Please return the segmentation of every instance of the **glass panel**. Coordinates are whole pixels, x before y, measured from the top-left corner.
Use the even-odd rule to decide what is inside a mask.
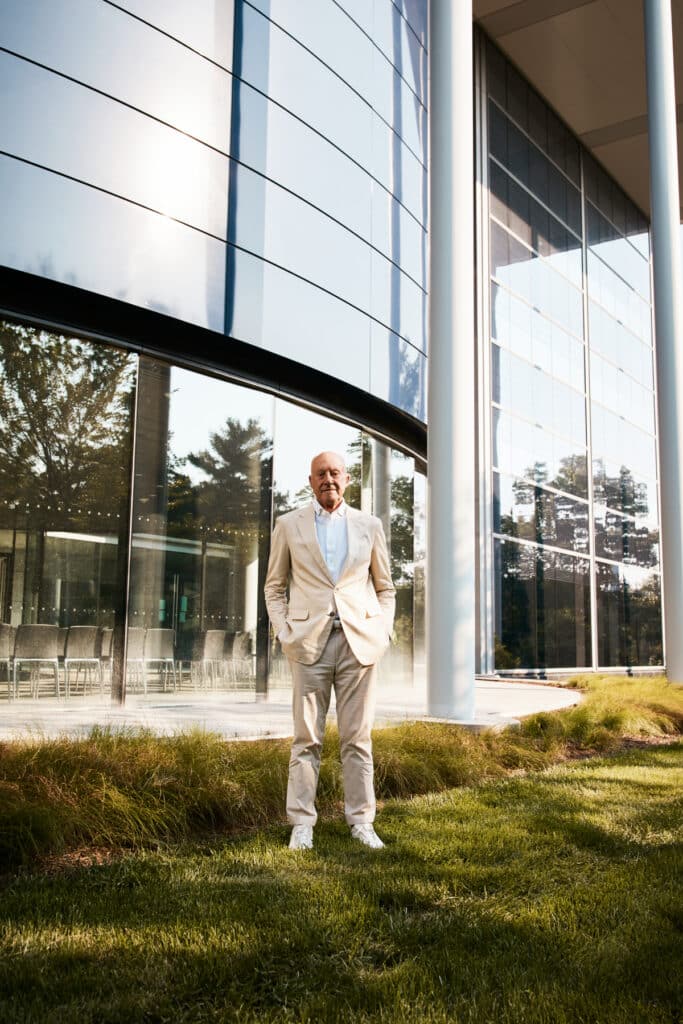
[[[17,58],[0,54],[0,90],[5,98],[0,116],[0,131],[5,151],[110,192],[221,238],[225,238],[227,212],[228,159],[183,134],[110,99]]]
[[[392,578],[396,589],[396,613],[394,627],[394,642],[379,664],[378,676],[380,684],[393,687],[411,685],[413,680],[413,611],[414,589],[414,492],[413,488],[414,460],[374,440],[370,444],[372,483],[372,512],[382,521],[390,557]]]
[[[379,244],[373,237],[371,210],[372,179],[363,169],[329,142],[286,111],[244,83],[239,83],[236,95],[239,124],[249,125],[247,130],[239,134],[239,149],[233,155],[242,162],[315,205],[369,241]],[[377,189],[385,195],[389,201],[388,193]]]
[[[654,363],[653,352],[650,346],[642,342],[616,319],[608,314],[602,307],[591,301],[589,305],[589,319],[590,347],[603,355],[618,368],[624,371],[646,388],[654,389]]]
[[[390,0],[375,0],[374,7],[374,16],[372,36],[376,43],[402,72],[405,64],[406,48],[417,43],[424,53],[427,47],[427,5],[421,0],[400,0],[400,3],[393,4]]]
[[[490,161],[490,175],[491,213],[523,241],[546,259],[548,264],[568,278],[579,288],[582,284],[582,262],[580,241],[493,161]]]
[[[423,227],[384,188],[373,183],[372,194],[372,232],[371,239],[373,246],[379,249],[394,263],[405,271],[421,288],[426,288],[427,266],[427,235]]]
[[[426,684],[426,581],[425,577],[426,561],[426,549],[427,489],[426,476],[416,470],[414,478],[414,494],[415,498],[414,513],[414,555],[415,559],[414,578],[414,611],[413,625],[414,647],[413,676],[414,686],[424,688]]]
[[[496,602],[495,629],[495,670],[523,668],[533,669],[588,666],[591,657],[590,620],[590,564],[588,560],[546,551],[535,546],[496,540],[495,546]]]
[[[370,387],[370,338],[371,320],[367,315],[321,289],[253,256],[230,247],[229,280],[230,284],[226,334],[286,356],[365,390]]]
[[[426,383],[427,361],[424,355],[408,343],[390,331],[373,321],[371,327],[371,389],[372,393],[424,421],[426,417]]]
[[[652,434],[655,434],[655,419],[654,396],[650,390],[641,386],[638,382],[617,367],[591,352],[590,358],[591,392],[593,399],[617,413],[627,412],[630,420],[642,429]],[[651,355],[651,351],[645,350]]]
[[[655,483],[653,479],[648,480],[632,472],[628,468],[606,460],[594,458],[593,463],[594,496],[596,503],[603,504],[631,516],[648,521],[656,519],[658,504]]]
[[[537,485],[502,474],[494,473],[493,513],[494,531],[505,535],[584,553],[589,551],[588,505],[568,496],[548,491]]]
[[[583,308],[581,291],[573,287],[565,277],[553,271],[550,266],[495,222],[491,222],[491,272],[498,282],[525,299],[528,304],[549,317],[567,330],[579,337],[583,335]]]
[[[585,400],[583,395],[549,376],[539,368],[494,345],[492,349],[492,400],[555,432],[575,440],[584,448],[587,442],[586,435]]]
[[[587,219],[586,224],[588,244],[600,259],[614,270],[647,301],[650,296],[650,269],[647,259],[622,236],[591,204],[586,204]]]
[[[579,236],[582,230],[580,193],[528,138],[510,121],[495,103],[489,102],[489,135],[491,155],[502,164]]]
[[[583,158],[585,191],[587,198],[619,229],[622,234],[626,234],[630,241],[640,252],[645,259],[649,261],[649,234],[647,220],[625,196],[617,185],[588,153],[584,151]]]
[[[370,107],[343,82],[293,39],[246,3],[243,8],[243,33],[241,41],[241,78],[286,108],[322,134],[363,166],[369,168],[372,163],[372,112]]]
[[[621,466],[621,471],[630,471],[655,480],[657,475],[655,440],[652,435],[644,433],[621,416],[611,412],[594,402],[592,404],[591,423],[594,459],[604,458],[607,462]]]
[[[644,567],[659,567],[659,532],[656,521],[650,516],[642,515],[634,519],[622,516],[599,504],[595,509],[595,521],[596,553],[599,557]]]
[[[140,367],[130,594],[128,660],[129,692],[204,687],[265,691],[268,644],[268,629],[263,590],[270,532],[273,398],[149,359],[141,358]]]
[[[35,328],[1,322],[0,333],[0,621],[15,628],[16,654],[45,659],[41,662],[16,662],[17,697],[103,692],[111,659],[102,651],[102,631],[122,622],[124,607],[132,417],[134,398],[136,359],[120,351]],[[88,641],[80,646],[81,662],[68,677],[62,658],[75,656],[76,639]],[[32,639],[24,627],[37,625],[48,627]]]
[[[230,240],[240,247],[314,283],[367,312],[371,312],[371,248],[339,224],[288,192],[240,165],[234,165],[234,185],[238,198],[235,217],[230,226]]]
[[[225,244],[162,216],[51,173],[5,157],[0,157],[0,193],[3,197],[4,228],[0,235],[0,264],[160,311],[183,320],[223,332],[225,311]]]
[[[621,322],[629,330],[647,343],[651,343],[651,310],[649,304],[640,297],[627,283],[590,251],[587,256],[588,276],[588,289],[590,297],[595,300],[615,319]]]
[[[547,319],[539,311],[492,281],[491,290],[491,330],[493,340],[507,347],[550,375],[564,380],[577,390],[584,392],[585,369],[584,364],[584,347],[582,343],[561,329],[558,325]]]
[[[196,0],[189,6],[185,0],[117,0],[117,4],[139,17],[184,42],[229,70],[232,68],[234,11],[234,0]]]
[[[109,4],[93,4],[86,0],[3,0],[3,46],[123,101],[225,152],[229,150],[231,91],[231,78],[225,71],[136,18]]]
[[[390,191],[422,225],[426,225],[427,193],[427,177],[425,168],[415,154],[403,144],[399,136],[374,114],[372,124],[372,160],[370,166],[374,177]]]
[[[633,567],[599,564],[596,567],[598,594],[598,627],[599,665],[605,667],[662,665],[663,659],[661,617],[661,597],[660,578],[658,574]]]
[[[541,485],[545,484],[587,499],[586,452],[570,442],[546,432],[541,426],[517,418],[494,408],[493,413],[493,466],[516,477],[522,477]]]

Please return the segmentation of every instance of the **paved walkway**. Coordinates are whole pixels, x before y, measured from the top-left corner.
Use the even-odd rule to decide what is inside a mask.
[[[195,691],[171,694],[131,695],[123,707],[112,705],[108,698],[93,697],[64,700],[48,699],[32,700],[24,698],[10,702],[0,701],[0,739],[86,735],[93,726],[120,728],[148,728],[159,734],[167,735],[198,728],[216,732],[227,738],[287,737],[291,735],[290,692],[284,689],[271,692],[266,701],[255,701],[253,693],[217,692],[202,693]],[[581,697],[577,691],[527,682],[481,680],[476,683],[475,728],[500,727],[536,712],[557,710],[578,703]],[[405,721],[426,720],[424,690],[416,688],[389,691],[379,688],[376,721],[379,726]]]

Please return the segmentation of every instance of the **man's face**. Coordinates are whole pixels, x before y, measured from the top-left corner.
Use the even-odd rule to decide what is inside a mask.
[[[314,458],[311,465],[311,474],[309,478],[309,482],[318,501],[325,510],[331,511],[341,503],[344,492],[350,480],[343,458],[338,454],[331,452],[323,452]]]

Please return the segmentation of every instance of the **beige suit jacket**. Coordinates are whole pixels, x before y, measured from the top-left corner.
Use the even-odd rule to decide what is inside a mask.
[[[336,585],[332,580],[317,539],[313,504],[284,514],[276,521],[264,591],[268,614],[287,657],[303,664],[313,664],[319,659],[330,635],[335,614],[339,616],[346,637],[355,657],[363,665],[375,664],[389,645],[395,610],[395,590],[391,579],[389,559],[382,524],[378,518],[348,507],[346,512],[348,548],[347,557]]]

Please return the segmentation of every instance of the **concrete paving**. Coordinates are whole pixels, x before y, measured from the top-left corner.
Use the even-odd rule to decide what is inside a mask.
[[[86,735],[95,726],[114,728],[147,728],[160,735],[170,735],[196,728],[218,733],[226,738],[291,737],[290,691],[283,688],[271,692],[266,700],[256,700],[252,691],[190,691],[129,696],[124,706],[112,705],[109,699],[97,696],[72,697],[68,700],[19,698],[10,702],[0,700],[0,739],[20,739]],[[581,694],[574,690],[534,683],[485,679],[476,682],[475,728],[501,728],[535,712],[557,710],[579,703]],[[376,721],[378,727],[406,721],[427,720],[425,690],[417,687],[401,689],[379,688]]]

